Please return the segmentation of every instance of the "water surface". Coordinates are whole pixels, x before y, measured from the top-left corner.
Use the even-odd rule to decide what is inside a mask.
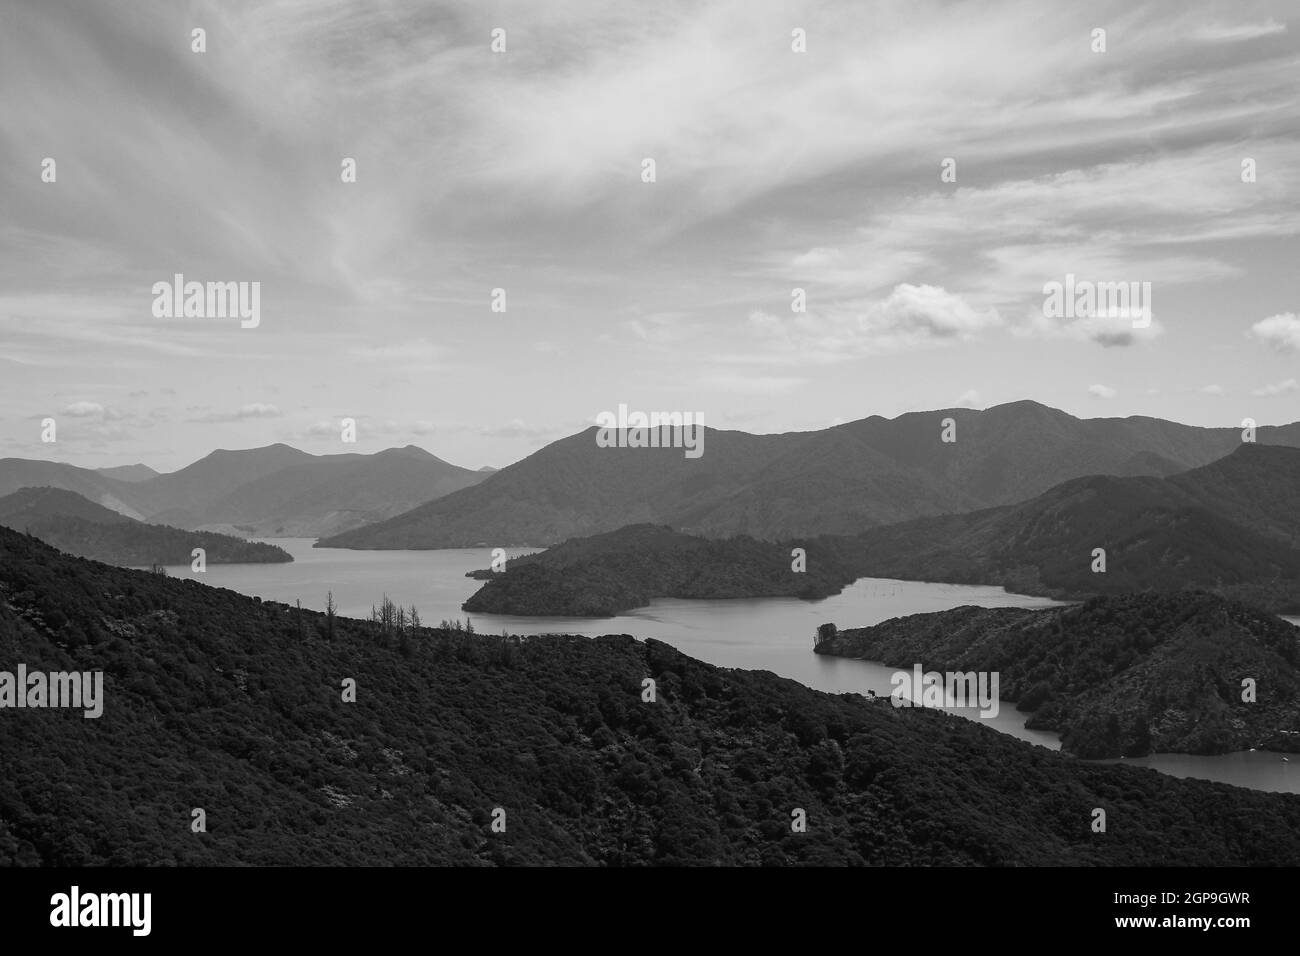
[[[650,606],[610,618],[545,618],[468,614],[459,607],[481,585],[464,572],[491,566],[490,548],[419,551],[362,551],[312,548],[313,538],[264,539],[289,551],[295,560],[289,564],[210,565],[204,575],[195,574],[185,565],[167,569],[175,576],[195,577],[204,583],[291,604],[300,599],[304,607],[323,610],[327,593],[332,591],[340,615],[365,618],[385,595],[401,605],[418,607],[424,625],[435,626],[443,620],[470,619],[479,633],[571,633],[591,636],[618,633],[663,640],[693,657],[718,666],[770,671],[825,692],[889,695],[896,667],[812,653],[816,626],[829,622],[843,628],[867,626],[895,617],[972,605],[988,607],[1051,607],[1060,602],[1010,593],[1001,588],[862,578],[840,594],[812,602],[789,598],[710,600],[657,599]],[[1300,793],[1300,757],[1285,763],[1279,754],[1264,751],[1208,757],[1167,754],[1123,761],[1179,776],[1215,780],[1258,789]],[[981,717],[974,708],[953,711],[1026,741],[1059,750],[1057,734],[1027,730],[1013,703],[1003,701],[995,717]],[[532,552],[528,549],[507,549],[508,558]]]

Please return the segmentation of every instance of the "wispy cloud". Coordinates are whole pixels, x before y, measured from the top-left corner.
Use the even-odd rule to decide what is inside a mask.
[[[1294,378],[1289,378],[1276,383],[1271,383],[1254,390],[1253,394],[1257,396],[1268,397],[1274,397],[1295,392],[1300,390],[1300,383]]]
[[[1247,22],[1207,24],[1196,29],[1193,34],[1196,39],[1207,42],[1239,42],[1286,32],[1287,25],[1271,18],[1265,21],[1256,23]]]
[[[282,417],[282,412],[276,405],[263,403],[251,403],[242,405],[231,411],[210,411],[192,416],[187,421],[202,423],[224,423],[239,422],[257,419],[270,419]]]

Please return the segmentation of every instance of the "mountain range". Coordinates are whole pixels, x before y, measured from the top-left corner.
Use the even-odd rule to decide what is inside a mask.
[[[191,530],[211,530],[245,536],[318,536],[379,520],[485,479],[490,474],[454,466],[413,445],[369,454],[312,455],[281,443],[255,449],[215,451],[177,472],[158,474],[142,464],[94,470],[56,462],[9,458],[0,460],[0,496],[25,487],[53,487],[75,492],[93,502],[130,517]]]
[[[1300,613],[1300,448],[1243,444],[1217,462],[1166,478],[1092,476],[1069,480],[1023,503],[872,528],[855,535],[827,535],[776,544],[743,536],[711,540],[655,525],[633,525],[595,536],[571,539],[546,551],[513,559],[502,573],[475,572],[485,585],[463,605],[469,611],[526,615],[611,615],[647,604],[654,598],[723,598],[786,595],[820,599],[859,578],[870,577],[1003,586],[1014,592],[1067,599],[1131,592],[1200,589],[1246,601],[1273,613]],[[795,548],[801,546],[806,560],[796,571]]]
[[[998,584],[1014,591],[1063,598],[1151,589],[1204,588],[1286,614],[1300,610],[1300,449],[1241,444],[1219,461],[1164,478],[1092,476],[1067,481],[1030,500],[1015,505],[870,529],[850,540],[828,541],[828,546],[862,576],[963,583]],[[1093,553],[1104,550],[1104,572]]]
[[[416,549],[491,546],[545,546],[638,523],[668,525],[685,533],[717,538],[743,534],[769,540],[846,533],[927,516],[961,513],[1025,501],[1068,480],[1092,475],[1165,477],[1220,459],[1242,444],[1242,429],[1195,427],[1148,417],[1081,419],[1030,400],[983,409],[948,409],[910,413],[891,419],[876,416],[821,430],[764,435],[706,428],[702,456],[687,459],[680,448],[600,448],[595,427],[555,442],[479,483],[380,522],[324,538],[317,546],[371,549]],[[1257,443],[1300,447],[1300,423],[1258,428]],[[953,442],[943,441],[945,421],[951,419]]]

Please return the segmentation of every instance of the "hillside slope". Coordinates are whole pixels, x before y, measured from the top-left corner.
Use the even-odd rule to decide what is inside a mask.
[[[462,605],[467,612],[502,614],[578,616],[610,616],[649,604],[652,598],[719,599],[788,596],[815,599],[837,593],[855,577],[845,566],[821,561],[799,573],[792,572],[791,548],[743,537],[716,541],[678,533],[665,526],[632,525],[603,535],[573,539],[547,551],[512,559],[503,572],[480,571],[472,575],[486,583]]]
[[[25,488],[0,499],[0,525],[35,536],[50,545],[70,554],[121,566],[186,565],[191,564],[193,548],[203,548],[208,564],[255,563],[280,563],[293,561],[292,555],[278,547],[221,534],[191,531],[140,522],[94,503],[72,492],[53,488]]]
[[[322,616],[181,580],[117,569],[64,556],[30,538],[0,529],[0,660],[24,662],[30,671],[103,670],[105,701],[99,719],[64,710],[21,709],[0,713],[0,865],[659,864],[1295,865],[1300,862],[1300,797],[1255,792],[1122,767],[1088,765],[944,714],[821,694],[770,674],[723,670],[692,660],[660,642],[556,636],[518,641],[427,629],[396,636],[357,621],[335,620],[332,636]],[[1106,833],[1090,832],[1095,807],[1104,807],[1112,824]],[[794,809],[807,812],[807,833],[791,832]],[[206,812],[206,833],[190,831],[195,807]],[[356,680],[356,703],[341,702],[345,678]],[[644,678],[658,682],[655,703],[642,701]],[[504,834],[489,826],[498,807],[506,814]]]
[[[919,663],[924,670],[999,673],[999,695],[1034,713],[1026,726],[1061,733],[1063,749],[1085,757],[1141,756],[1156,752],[1211,754],[1258,748],[1300,752],[1300,628],[1245,605],[1202,593],[1173,595],[1127,595],[1097,598],[1076,607],[1042,609],[966,607],[893,619],[871,627],[845,630],[817,644],[816,653],[874,660],[909,669]],[[1244,702],[1242,680],[1255,680],[1257,700]]]
[[[1163,479],[1092,476],[1068,482],[1022,504],[871,529],[851,540],[828,540],[825,547],[863,575],[961,583],[998,584],[1022,593],[1074,597],[1151,589],[1206,588],[1285,614],[1300,609],[1300,491],[1300,449],[1241,445],[1228,456],[1207,466]],[[1105,550],[1106,571],[1094,572],[1094,548]]]

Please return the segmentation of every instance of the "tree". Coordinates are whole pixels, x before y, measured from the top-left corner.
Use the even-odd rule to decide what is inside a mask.
[[[387,594],[384,594],[380,606],[380,620],[382,632],[386,635],[391,632],[394,625],[396,616],[394,604]]]
[[[332,641],[334,636],[334,624],[336,612],[336,606],[333,595],[332,590],[327,593],[326,616],[327,639]]]

